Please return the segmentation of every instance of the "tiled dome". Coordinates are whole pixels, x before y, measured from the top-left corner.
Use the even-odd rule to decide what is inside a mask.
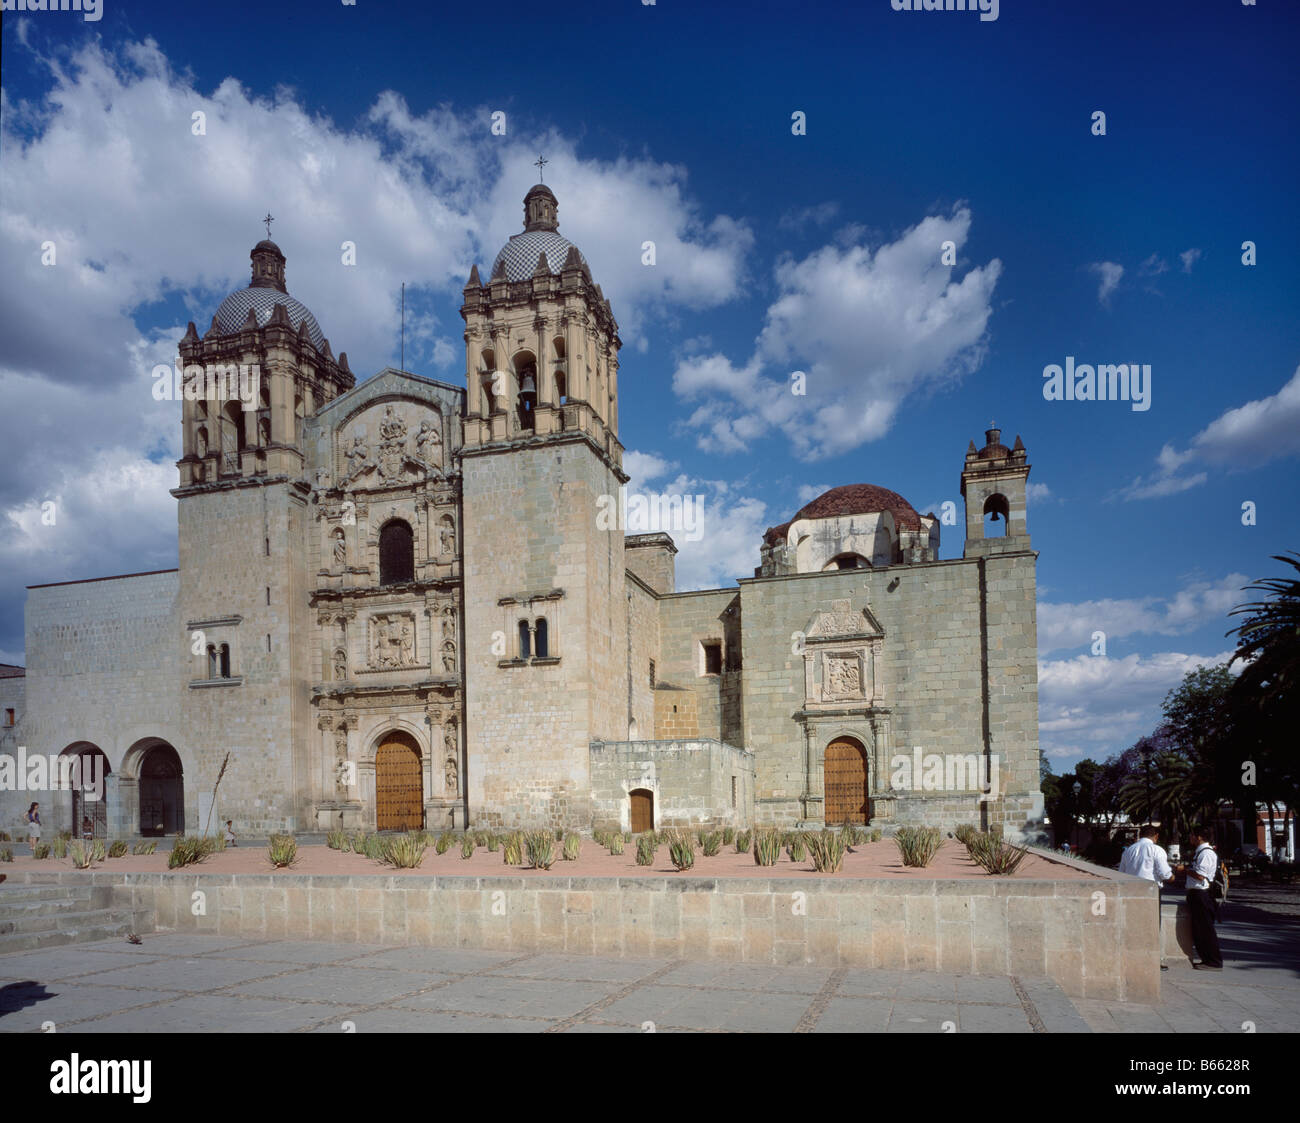
[[[495,278],[503,265],[506,278],[512,282],[526,280],[534,274],[541,253],[545,252],[550,273],[559,275],[570,249],[576,249],[571,242],[553,230],[531,230],[512,236],[496,257],[490,276]],[[585,257],[578,251],[579,260],[585,265]]]
[[[307,320],[307,331],[313,345],[318,349],[322,348],[325,337],[313,313],[301,302],[290,295],[271,288],[252,286],[232,293],[223,300],[216,313],[217,325],[222,334],[231,334],[241,330],[247,318],[250,308],[254,311],[259,327],[265,327],[270,320],[275,304],[285,305],[289,321],[295,331],[303,320]]]
[[[908,501],[896,492],[872,484],[852,484],[830,489],[801,508],[791,520],[779,526],[767,529],[764,540],[770,543],[784,538],[793,523],[802,519],[818,519],[860,514],[877,513],[888,510],[899,527],[914,530],[921,529],[920,516]]]

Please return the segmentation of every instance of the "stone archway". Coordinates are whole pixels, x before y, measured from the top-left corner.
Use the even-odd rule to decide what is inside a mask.
[[[867,754],[861,742],[854,738],[841,735],[827,745],[824,755],[824,820],[827,826],[846,822],[866,824],[870,816]]]
[[[177,750],[166,742],[160,741],[143,750],[137,769],[138,781],[139,831],[143,837],[157,837],[170,834],[183,834],[185,826],[184,785],[183,767]]]
[[[69,778],[71,803],[68,828],[76,838],[89,837],[104,839],[109,836],[109,818],[107,780],[112,771],[107,755],[96,745],[83,742],[68,746],[60,755],[61,759],[74,761]]]

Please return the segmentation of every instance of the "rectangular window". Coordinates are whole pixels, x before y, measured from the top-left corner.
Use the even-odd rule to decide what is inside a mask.
[[[6,717],[5,724],[9,726],[13,726],[16,720],[15,711],[13,708],[7,708],[5,712]]]
[[[722,670],[722,646],[720,642],[712,641],[703,643],[704,661],[704,675],[719,675]]]

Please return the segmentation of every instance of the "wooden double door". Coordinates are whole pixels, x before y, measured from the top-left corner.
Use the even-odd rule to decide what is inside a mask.
[[[837,738],[826,747],[824,759],[824,821],[829,825],[845,823],[867,823],[870,817],[867,760],[865,748],[853,738]]]
[[[375,765],[376,781],[377,831],[401,831],[423,829],[423,793],[421,759],[418,746],[412,737],[403,733],[395,732],[386,736],[377,751]]]

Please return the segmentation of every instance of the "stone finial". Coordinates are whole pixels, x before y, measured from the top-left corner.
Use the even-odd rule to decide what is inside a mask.
[[[214,315],[210,327],[204,338],[209,338],[215,336],[219,336],[221,333],[215,313]]]
[[[322,354],[329,359],[333,359],[333,357],[330,346],[329,340],[327,338],[323,341],[322,348]]]
[[[269,323],[292,328],[287,312],[287,308],[285,304],[277,302],[274,306]]]
[[[967,452],[967,456],[975,456],[978,451],[976,446],[973,440],[970,440]]]
[[[466,289],[482,287],[479,274],[476,262],[472,267],[468,280],[465,287]]]
[[[346,350],[339,353],[338,362],[340,369],[351,374],[349,365]]]
[[[1013,452],[1026,452],[1021,436],[1018,433],[1013,448]]]
[[[311,341],[306,318],[304,316],[298,327],[297,335],[300,341]]]
[[[581,269],[583,264],[576,246],[571,244],[562,267],[565,272],[572,269]]]
[[[241,331],[256,331],[259,327],[254,309],[250,306],[246,317],[241,327]]]
[[[199,338],[194,321],[189,321],[186,332],[182,342],[187,343],[197,342]]]
[[[549,276],[551,272],[545,251],[539,253],[537,265],[534,271],[534,277]]]

